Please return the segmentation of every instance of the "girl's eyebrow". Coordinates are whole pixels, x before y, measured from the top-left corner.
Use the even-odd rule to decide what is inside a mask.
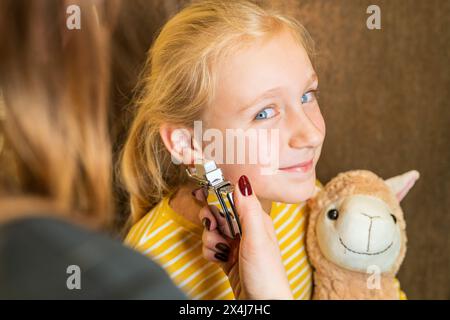
[[[265,91],[258,95],[255,99],[248,103],[243,105],[240,109],[242,110],[240,111],[244,111],[252,107],[259,102],[267,98],[275,96],[275,94],[281,91],[282,87],[275,87]]]
[[[240,110],[242,112],[252,107],[259,102],[267,98],[275,96],[278,93],[284,88],[279,86],[267,90],[258,95],[254,100],[241,106]],[[313,84],[318,81],[318,79],[317,75],[314,71],[313,73],[311,73],[307,80],[305,88],[309,87]]]
[[[313,84],[316,84],[314,83],[318,82],[318,78],[317,74],[313,72],[308,78],[307,84],[306,87],[307,88]]]

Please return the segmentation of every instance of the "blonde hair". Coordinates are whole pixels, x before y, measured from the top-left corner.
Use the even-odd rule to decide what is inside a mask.
[[[163,27],[150,50],[145,71],[142,76],[141,85],[142,90],[137,100],[137,114],[133,122],[122,154],[121,171],[123,181],[130,194],[131,210],[131,223],[135,223],[158,203],[163,197],[186,182],[185,167],[172,163],[171,156],[160,136],[159,129],[164,122],[186,128],[192,128],[195,120],[201,119],[204,110],[210,106],[213,100],[216,81],[214,71],[214,67],[221,57],[236,50],[257,39],[276,35],[283,30],[289,30],[297,42],[302,45],[311,57],[313,50],[313,43],[307,31],[298,21],[271,8],[261,6],[249,1],[198,1],[188,6],[170,19]]]

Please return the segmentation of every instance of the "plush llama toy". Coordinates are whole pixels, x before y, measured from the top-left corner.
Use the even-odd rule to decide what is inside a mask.
[[[405,256],[407,239],[403,212],[399,204],[419,177],[419,173],[414,170],[386,180],[382,179],[370,171],[362,170],[354,170],[338,174],[307,202],[310,209],[306,241],[309,259],[314,269],[314,280],[313,299],[400,299],[400,292],[395,276]]]

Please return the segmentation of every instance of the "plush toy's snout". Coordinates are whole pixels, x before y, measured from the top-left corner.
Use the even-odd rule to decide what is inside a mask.
[[[398,228],[392,214],[386,204],[379,199],[363,195],[356,195],[345,200],[341,211],[343,212],[342,219],[339,220],[337,224],[338,229],[342,231],[341,238],[343,245],[353,252],[365,255],[376,255],[384,253],[391,247]]]
[[[317,236],[319,245],[324,255],[331,261],[342,267],[352,270],[365,272],[370,266],[377,265],[383,271],[388,271],[396,261],[399,254],[400,244],[400,231],[395,217],[387,205],[381,199],[366,195],[355,195],[344,198],[341,202],[328,207],[321,215],[317,224]]]

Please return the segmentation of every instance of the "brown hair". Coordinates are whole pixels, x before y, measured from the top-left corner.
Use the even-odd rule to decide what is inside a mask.
[[[16,199],[39,198],[51,202],[68,218],[87,220],[89,225],[105,225],[113,214],[111,196],[111,153],[108,129],[109,67],[109,23],[118,3],[114,1],[70,1],[56,0],[48,1],[0,0],[0,90],[3,96],[3,117],[0,121],[0,135],[4,136],[4,149],[0,154],[0,163],[5,170],[0,176],[0,202],[12,198]],[[69,30],[66,26],[67,6],[77,4],[81,10],[81,30]]]

